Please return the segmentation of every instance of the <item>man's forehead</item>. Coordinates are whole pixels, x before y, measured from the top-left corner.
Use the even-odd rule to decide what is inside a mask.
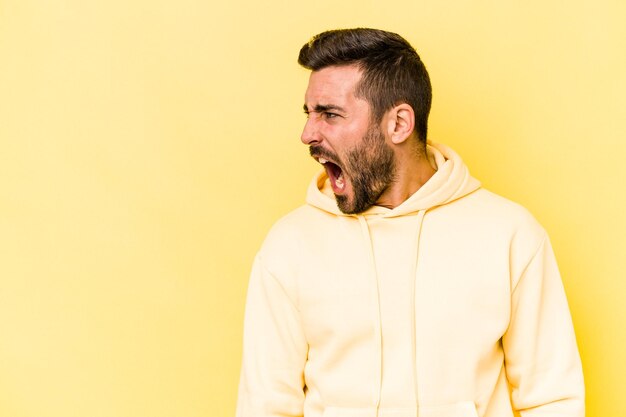
[[[307,90],[305,96],[305,105],[309,106],[314,106],[320,104],[326,105],[331,104],[339,105],[355,99],[354,94],[356,85],[361,78],[361,70],[355,66],[331,66],[311,73]]]

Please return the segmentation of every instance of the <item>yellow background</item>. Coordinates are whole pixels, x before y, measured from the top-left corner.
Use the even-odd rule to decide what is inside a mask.
[[[321,1],[91,0],[0,0],[0,417],[233,416],[241,352],[241,325],[248,271],[253,257],[272,221],[303,202],[306,185],[317,168],[298,139],[304,120],[301,109],[308,73],[296,65],[297,50],[315,33],[335,27],[371,26],[396,31],[411,41],[427,64],[435,90],[429,137],[456,149],[485,186],[528,207],[550,233],[564,277],[583,361],[588,391],[588,417],[620,416],[626,409],[625,197],[626,169],[626,7],[621,0],[582,1]]]

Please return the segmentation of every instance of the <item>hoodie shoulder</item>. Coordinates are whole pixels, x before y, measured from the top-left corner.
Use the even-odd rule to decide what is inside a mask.
[[[270,270],[289,263],[289,260],[296,260],[301,252],[301,246],[306,238],[311,233],[311,229],[316,227],[322,217],[331,215],[313,207],[308,205],[303,205],[290,212],[275,222],[269,231],[259,251],[259,255],[263,262]]]
[[[483,188],[481,188],[461,199],[463,205],[460,209],[465,211],[468,220],[490,225],[490,229],[495,230],[499,230],[509,235],[514,242],[522,242],[531,250],[540,246],[547,237],[546,231],[529,210],[517,203]]]

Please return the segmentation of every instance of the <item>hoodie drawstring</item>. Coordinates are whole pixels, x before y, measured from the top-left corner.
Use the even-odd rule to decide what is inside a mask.
[[[375,328],[376,330],[376,342],[379,348],[379,361],[377,369],[377,383],[378,381],[376,404],[376,417],[378,415],[381,400],[382,386],[383,348],[380,291],[372,241],[367,221],[364,216],[356,216],[359,222],[364,239],[365,250],[370,260],[375,294],[375,298],[377,303]],[[412,367],[415,396],[416,415],[418,415],[419,406],[417,368],[417,318],[416,298],[417,284],[417,270],[422,227],[426,210],[419,210],[417,214],[417,226],[415,234],[416,244],[416,250],[413,267],[413,277],[411,294],[412,314],[411,320],[412,340]]]
[[[356,216],[360,224],[362,233],[364,237],[365,250],[370,260],[370,268],[372,272],[372,276],[374,281],[374,288],[377,307],[375,327],[376,331],[376,343],[379,348],[379,362],[377,368],[376,367],[378,385],[376,403],[376,417],[378,417],[378,413],[381,401],[382,385],[383,350],[382,341],[382,326],[381,311],[380,292],[377,271],[371,237],[367,222],[364,216]]]
[[[419,210],[417,214],[417,227],[415,236],[416,242],[416,250],[413,268],[414,273],[413,276],[413,282],[411,294],[412,308],[413,313],[412,316],[412,345],[413,349],[412,356],[413,379],[415,392],[415,398],[416,416],[419,416],[419,405],[420,403],[418,391],[417,362],[417,309],[416,302],[417,280],[417,274],[418,260],[420,248],[421,234],[423,222],[426,210]]]

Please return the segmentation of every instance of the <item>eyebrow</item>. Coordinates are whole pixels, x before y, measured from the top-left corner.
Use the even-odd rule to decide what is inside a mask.
[[[332,110],[337,111],[344,112],[345,114],[345,110],[342,107],[335,105],[330,104],[326,105],[318,104],[315,106],[313,110],[310,110],[306,104],[303,105],[303,110],[308,113],[309,112],[318,112],[318,113]]]

